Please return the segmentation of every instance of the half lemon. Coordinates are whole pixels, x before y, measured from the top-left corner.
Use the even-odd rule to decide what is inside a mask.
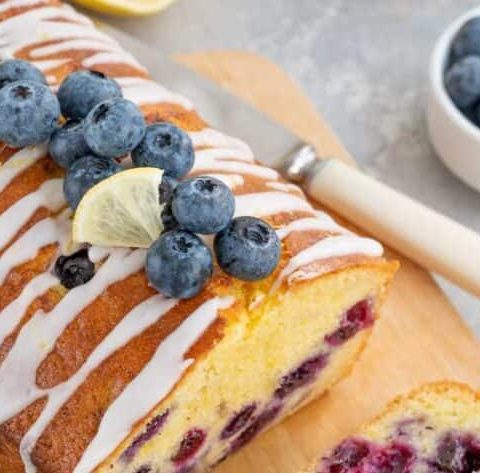
[[[84,196],[76,210],[73,221],[72,236],[74,243],[88,243],[98,246],[148,248],[154,240],[158,238],[163,230],[161,214],[163,207],[160,203],[160,192],[159,188],[163,177],[163,171],[156,168],[133,168],[119,173],[102,181],[89,190]]]
[[[173,0],[75,0],[76,3],[85,7],[104,13],[125,16],[136,16],[153,14],[162,10],[175,1]]]

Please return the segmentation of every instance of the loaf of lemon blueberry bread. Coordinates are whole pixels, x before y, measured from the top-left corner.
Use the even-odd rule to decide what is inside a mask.
[[[311,206],[300,189],[256,162],[248,145],[208,127],[187,99],[150,80],[148,72],[113,40],[96,28],[90,20],[58,0],[5,0],[0,2],[0,207],[0,472],[72,473],[107,472],[144,473],[202,471],[225,459],[260,433],[333,385],[350,369],[367,340],[397,264],[384,260],[380,243],[354,234]]]
[[[384,472],[407,473],[472,473],[480,471],[480,395],[467,386],[450,382],[444,382],[426,385],[393,401],[379,417],[363,427],[358,434],[344,440],[312,470],[316,473],[369,473]]]

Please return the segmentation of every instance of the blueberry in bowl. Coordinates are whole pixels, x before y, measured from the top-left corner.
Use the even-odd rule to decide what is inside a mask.
[[[478,127],[480,122],[480,9],[477,7],[456,20],[445,30],[436,43],[430,60],[428,102],[427,109],[427,124],[431,142],[437,154],[449,169],[469,186],[480,191],[480,131]]]

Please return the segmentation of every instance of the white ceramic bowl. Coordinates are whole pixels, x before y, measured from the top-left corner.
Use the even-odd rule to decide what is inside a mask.
[[[444,71],[453,38],[458,31],[468,19],[480,15],[480,7],[471,10],[456,20],[448,27],[437,41],[431,58],[429,76],[429,95],[427,109],[427,121],[431,141],[437,153],[450,170],[468,185],[480,192],[480,129],[467,119],[457,108],[448,95],[444,85]]]

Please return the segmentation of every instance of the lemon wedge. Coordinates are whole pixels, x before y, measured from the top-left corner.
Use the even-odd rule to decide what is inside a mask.
[[[125,16],[137,16],[153,14],[162,10],[175,1],[173,0],[75,0],[76,3],[82,6],[104,13]]]
[[[159,187],[162,181],[163,171],[156,168],[135,168],[120,172],[102,181],[89,190],[82,199],[75,213],[73,221],[72,238],[74,243],[88,243],[98,246],[148,248],[155,239],[161,234],[163,227],[161,213],[163,207],[160,203],[160,194]]]

